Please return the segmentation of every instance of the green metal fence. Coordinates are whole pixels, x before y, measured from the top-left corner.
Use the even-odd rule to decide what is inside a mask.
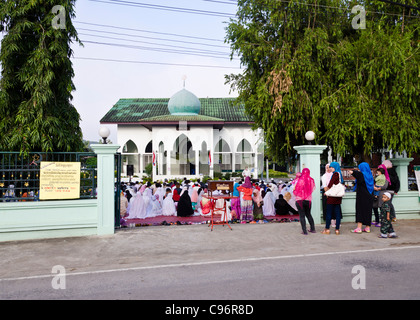
[[[0,202],[23,201],[37,201],[39,193],[40,161],[67,162],[81,162],[80,183],[80,199],[89,199],[96,198],[97,173],[96,158],[96,153],[60,152],[49,153],[41,152],[32,152],[26,155],[15,152],[0,152]]]

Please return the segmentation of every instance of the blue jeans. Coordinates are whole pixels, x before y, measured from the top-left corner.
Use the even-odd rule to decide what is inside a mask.
[[[327,204],[326,219],[326,229],[329,229],[331,224],[332,213],[334,212],[335,213],[336,221],[336,230],[339,230],[340,228],[341,216],[341,205],[339,204]]]

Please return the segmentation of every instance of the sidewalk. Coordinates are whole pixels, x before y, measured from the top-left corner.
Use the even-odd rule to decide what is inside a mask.
[[[325,225],[316,225],[317,234],[302,235],[299,222],[255,224],[233,224],[231,231],[228,226],[216,225],[211,232],[208,225],[187,225],[155,226],[120,229],[113,235],[11,242],[0,243],[0,279],[7,279],[51,274],[52,266],[62,265],[67,273],[95,271],[100,270],[117,270],[141,267],[188,263],[263,258],[320,253],[393,248],[399,246],[420,246],[420,219],[418,220],[400,220],[393,224],[399,238],[393,239],[378,239],[379,228],[373,227],[371,233],[353,234],[349,231],[355,227],[355,223],[343,223],[341,229],[341,235],[324,235],[320,233]]]

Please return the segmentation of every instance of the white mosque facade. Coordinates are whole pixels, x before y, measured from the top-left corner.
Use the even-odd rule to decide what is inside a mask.
[[[101,120],[101,124],[117,124],[117,142],[121,147],[119,151],[122,155],[122,169],[123,175],[131,174],[138,177],[145,175],[146,166],[152,164],[153,176],[154,180],[191,178],[214,177],[216,172],[224,173],[241,172],[246,168],[251,171],[253,178],[258,178],[263,169],[264,149],[262,130],[252,130],[253,121],[245,114],[243,106],[234,105],[234,98],[204,98],[198,99],[195,95],[184,88],[170,98],[154,99],[120,99]]]

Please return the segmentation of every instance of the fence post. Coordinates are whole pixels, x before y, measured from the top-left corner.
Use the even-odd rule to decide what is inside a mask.
[[[399,178],[400,182],[400,188],[399,192],[407,192],[408,190],[408,167],[411,161],[413,161],[413,158],[392,158],[390,159],[393,165],[393,167],[396,167],[395,170]]]
[[[311,177],[314,179],[316,188],[312,195],[311,214],[314,220],[315,224],[321,224],[322,211],[321,208],[320,179],[320,156],[327,147],[327,145],[303,145],[299,146],[295,146],[294,148],[298,153],[300,157],[300,167],[299,172],[301,172],[303,168],[309,168]]]
[[[114,144],[93,144],[91,147],[97,155],[97,189],[98,211],[98,220],[97,235],[114,234],[114,220],[115,216],[114,211],[114,195],[115,197],[114,184],[115,179],[114,174],[114,156],[117,150],[121,146]]]

